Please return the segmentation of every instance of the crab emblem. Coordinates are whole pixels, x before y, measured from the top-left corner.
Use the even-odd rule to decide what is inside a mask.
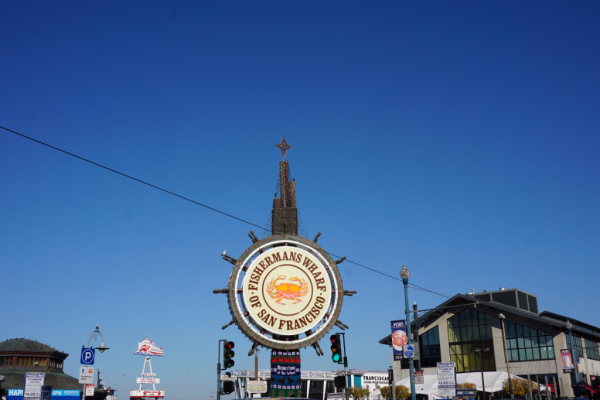
[[[286,279],[286,275],[280,275],[271,281],[267,287],[267,291],[270,297],[278,300],[274,301],[278,304],[286,305],[280,302],[283,300],[294,300],[293,304],[303,301],[300,298],[308,294],[309,288],[305,280],[294,277],[289,278],[288,281],[299,282],[297,283],[284,282],[278,284],[278,282]]]

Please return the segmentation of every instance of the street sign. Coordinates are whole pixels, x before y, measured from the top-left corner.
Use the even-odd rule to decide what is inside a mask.
[[[247,383],[247,392],[250,393],[266,393],[267,391],[267,382],[265,381],[253,381],[249,380]]]
[[[23,395],[23,400],[40,400],[42,391],[42,387],[44,382],[45,375],[42,371],[41,373],[25,373],[25,379]]]
[[[235,381],[237,378],[237,376],[233,375],[234,376],[223,375],[222,373],[221,377],[221,381]]]
[[[444,398],[451,398],[456,396],[456,370],[455,363],[452,362],[448,363],[439,363],[438,361],[437,366],[438,392],[439,397]]]
[[[92,367],[84,366],[86,367],[80,367],[79,370],[79,383],[84,384],[88,384],[93,383],[94,372],[94,368]]]
[[[95,355],[95,349],[89,348],[82,348],[80,360],[80,363],[84,365],[94,365]]]
[[[404,344],[403,347],[403,357],[406,358],[413,358],[414,354],[414,348],[412,344]]]
[[[159,384],[160,382],[160,378],[137,378],[136,380],[138,384],[139,383],[146,384],[144,383],[151,384]]]
[[[93,384],[86,384],[86,391],[85,395],[88,396],[94,396],[94,391],[95,385]]]
[[[415,384],[424,384],[424,378],[423,371],[415,371],[414,374],[414,378]]]

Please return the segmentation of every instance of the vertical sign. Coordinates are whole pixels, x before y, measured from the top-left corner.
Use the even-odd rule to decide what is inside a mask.
[[[561,361],[562,359],[563,372],[568,373],[572,372],[574,369],[573,359],[572,357],[571,350],[567,349],[563,349],[562,351],[561,349]]]
[[[41,400],[51,400],[52,390],[52,386],[42,386],[41,393]]]
[[[45,374],[43,372],[39,373],[26,373],[23,393],[23,400],[40,400],[41,396],[42,390]]]
[[[271,397],[301,397],[301,363],[300,352],[296,350],[290,351],[272,350],[271,355]],[[254,392],[257,393],[264,393],[262,392]]]
[[[393,353],[393,360],[395,361],[403,359],[403,346],[408,342],[407,338],[406,329],[406,320],[397,320],[395,321],[391,321],[391,325],[392,335],[391,334]]]
[[[456,372],[455,363],[452,362],[448,363],[441,363],[437,362],[438,394],[440,398],[447,398],[449,399],[456,396]]]
[[[94,392],[95,386],[94,384],[86,384],[85,387],[86,385],[85,395],[88,396],[94,396]]]

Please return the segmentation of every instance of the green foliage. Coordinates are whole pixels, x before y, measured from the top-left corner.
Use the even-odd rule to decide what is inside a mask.
[[[366,388],[358,387],[352,387],[347,389],[350,396],[357,400],[364,400],[369,399],[370,395],[370,391]]]

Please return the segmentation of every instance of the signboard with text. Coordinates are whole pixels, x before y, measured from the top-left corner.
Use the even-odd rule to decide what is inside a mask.
[[[139,383],[146,384],[144,383],[151,384],[159,384],[160,382],[160,378],[137,378],[137,383]]]
[[[253,381],[249,380],[247,383],[247,392],[250,393],[266,393],[267,391],[267,382],[265,381]]]
[[[94,369],[93,367],[86,366],[84,367],[80,367],[79,370],[79,383],[84,384],[88,384],[93,383]]]
[[[397,320],[395,321],[391,321],[391,326],[392,334],[391,336],[393,352],[393,360],[402,360],[403,356],[403,346],[408,342],[407,338],[406,329],[406,320]]]
[[[415,384],[424,384],[424,378],[423,371],[415,371],[414,374],[414,378]]]
[[[452,362],[448,363],[437,363],[438,394],[442,398],[451,398],[456,396],[456,370],[455,363]]]
[[[86,384],[85,387],[86,387],[85,394],[87,396],[94,396],[94,392],[95,386],[94,384]]]
[[[23,400],[40,400],[44,381],[45,374],[43,372],[37,373],[33,373],[29,372],[25,374],[25,378],[23,396]]]

